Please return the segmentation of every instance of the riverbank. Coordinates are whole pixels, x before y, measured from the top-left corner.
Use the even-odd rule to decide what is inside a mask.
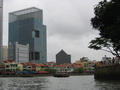
[[[48,76],[53,76],[53,74],[29,74],[27,75],[0,75],[0,77],[35,77]],[[70,76],[74,76],[87,75],[95,75],[92,73],[70,73]]]
[[[94,78],[100,80],[120,80],[120,64],[116,64],[112,65],[109,65],[98,67],[95,68]]]

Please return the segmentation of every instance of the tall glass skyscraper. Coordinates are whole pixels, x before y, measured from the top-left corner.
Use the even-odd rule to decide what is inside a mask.
[[[33,7],[32,8],[28,8],[23,10],[16,11],[11,13],[9,13],[9,42],[7,43],[12,44],[13,44],[17,42],[24,45],[29,44],[30,51],[29,54],[29,61],[35,63],[46,63],[47,59],[47,55],[46,38],[46,27],[47,26],[43,25],[43,11],[40,9]],[[9,59],[9,53],[11,53],[9,49],[8,57]]]
[[[3,31],[3,0],[0,0],[0,62],[2,59],[2,39],[3,33],[2,35]]]

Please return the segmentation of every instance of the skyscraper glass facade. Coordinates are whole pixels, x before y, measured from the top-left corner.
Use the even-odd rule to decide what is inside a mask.
[[[0,62],[2,59],[2,38],[3,34],[2,36],[3,30],[3,0],[0,0]]]
[[[24,45],[29,44],[29,50],[30,48],[29,57],[29,61],[35,63],[46,63],[47,59],[47,55],[46,38],[46,27],[47,26],[43,25],[43,14],[42,10],[38,9],[39,8],[31,7],[33,8],[29,8],[22,10],[20,10],[15,12],[9,13],[9,41],[8,43],[14,44],[16,42],[20,43],[18,44],[22,44]],[[9,59],[9,55],[8,53],[8,57]],[[9,52],[10,54],[10,51]]]

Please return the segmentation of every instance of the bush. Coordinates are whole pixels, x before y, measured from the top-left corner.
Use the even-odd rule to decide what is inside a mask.
[[[75,71],[73,72],[83,73],[84,71],[84,69],[82,68],[78,68],[73,70]]]

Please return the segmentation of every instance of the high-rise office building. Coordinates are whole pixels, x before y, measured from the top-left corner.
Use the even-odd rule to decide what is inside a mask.
[[[16,11],[11,13],[9,13],[9,42],[7,43],[15,44],[13,43],[18,42],[20,44],[24,45],[29,44],[29,58],[30,62],[37,63],[46,63],[47,59],[47,55],[46,38],[46,27],[47,26],[43,25],[43,11],[40,9],[33,7],[32,8],[28,8],[23,10]],[[8,57],[9,59],[9,55],[8,53]]]
[[[8,60],[8,46],[3,46],[2,51],[2,59],[3,61]]]
[[[69,55],[63,50],[60,51],[60,52],[56,54],[56,63],[57,65],[64,64],[70,64],[71,62],[71,55]]]
[[[2,33],[3,29],[3,0],[0,0],[0,62],[2,59],[2,38],[3,34],[2,36],[3,31]]]

